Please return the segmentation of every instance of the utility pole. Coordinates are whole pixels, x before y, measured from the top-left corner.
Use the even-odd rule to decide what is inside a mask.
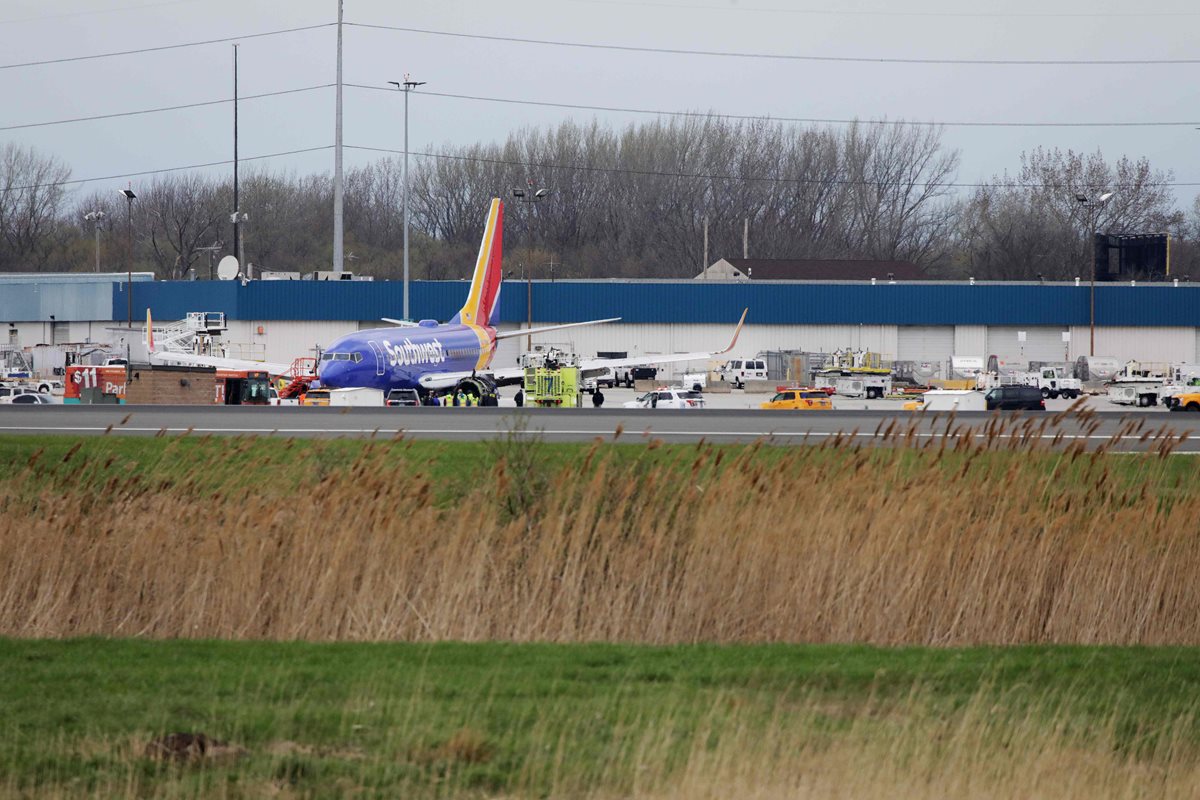
[[[427,82],[412,80],[410,75],[406,73],[402,82],[388,82],[404,93],[404,140],[402,188],[403,238],[403,316],[405,320],[410,319],[409,300],[409,282],[410,278],[409,255],[409,174],[408,167],[409,145],[409,127],[408,120],[409,94],[419,86]]]
[[[100,229],[102,221],[106,216],[105,212],[99,210],[95,210],[87,213],[84,218],[88,221],[92,221],[94,229],[95,255],[95,272],[100,273]]]
[[[334,207],[333,272],[340,273],[344,268],[343,167],[343,6],[343,0],[338,0],[336,71],[335,132]]]
[[[127,320],[128,326],[132,331],[132,273],[133,251],[132,203],[137,196],[133,191],[130,183],[126,189],[119,190],[127,200]]]
[[[743,243],[743,259],[748,259],[748,244],[749,222],[749,218],[744,218]]]
[[[511,189],[511,194],[514,199],[526,206],[527,210],[527,241],[528,254],[527,263],[531,272],[534,246],[533,225],[533,207],[551,194],[551,190],[544,188],[536,188],[535,180],[527,179],[527,188],[517,187]],[[532,285],[531,276],[527,278],[527,306],[529,327],[532,328]],[[532,350],[531,335],[527,335],[527,350]]]
[[[238,44],[233,44],[233,90],[234,94],[233,111],[233,211],[231,218],[233,225],[233,234],[234,256],[241,265],[243,256],[241,249],[241,230],[238,165],[239,161],[238,150],[238,108],[239,104],[238,87]]]
[[[1096,268],[1095,247],[1096,229],[1098,224],[1098,210],[1102,208],[1114,194],[1114,192],[1105,192],[1095,199],[1089,198],[1086,194],[1078,193],[1074,196],[1085,210],[1088,242],[1085,248],[1085,255],[1090,249],[1089,309],[1090,345],[1089,353],[1091,357],[1095,355],[1095,288]]]
[[[709,221],[706,215],[703,220],[703,251],[702,274],[707,280],[707,270],[709,263]]]

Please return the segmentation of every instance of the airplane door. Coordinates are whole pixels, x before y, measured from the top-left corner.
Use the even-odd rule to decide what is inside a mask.
[[[376,376],[382,376],[385,374],[385,362],[381,348],[375,341],[369,341],[368,343],[374,353],[376,364]]]

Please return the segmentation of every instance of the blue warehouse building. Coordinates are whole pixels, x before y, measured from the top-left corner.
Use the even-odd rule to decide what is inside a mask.
[[[751,310],[735,355],[750,355],[761,350],[827,351],[863,347],[899,360],[944,361],[955,355],[996,356],[1009,360],[1067,361],[1092,351],[1092,294],[1087,284],[915,282],[593,281],[506,281],[501,294],[499,323],[504,329],[618,316],[621,322],[548,334],[541,340],[586,354],[615,351],[642,354],[718,349],[726,344],[743,307]],[[229,324],[228,340],[244,348],[241,352],[275,361],[311,354],[341,335],[402,314],[403,284],[389,281],[338,281],[170,282],[135,273],[131,300],[125,275],[0,275],[0,323],[8,332],[0,342],[22,347],[73,342],[112,343],[136,348],[147,308],[157,321],[179,320],[192,311],[223,312]],[[1135,285],[1106,283],[1095,286],[1095,355],[1192,364],[1200,361],[1200,285],[1185,283]],[[445,320],[456,312],[467,292],[466,281],[416,281],[410,284],[412,317]],[[527,340],[519,336],[505,341],[496,362],[514,362]],[[125,328],[126,317],[133,317],[135,332]]]

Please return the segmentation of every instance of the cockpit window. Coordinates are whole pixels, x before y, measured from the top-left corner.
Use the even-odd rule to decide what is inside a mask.
[[[345,353],[325,352],[322,356],[322,361],[332,361],[330,360],[361,362],[363,357],[361,353]]]

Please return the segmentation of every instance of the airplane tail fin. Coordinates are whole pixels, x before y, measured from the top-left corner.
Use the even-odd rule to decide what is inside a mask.
[[[492,200],[467,301],[451,322],[486,326],[498,319],[499,298],[502,276],[503,204],[499,198]]]
[[[148,354],[153,354],[155,351],[155,347],[151,313],[150,309],[148,307],[147,310],[145,340],[147,348]]]

